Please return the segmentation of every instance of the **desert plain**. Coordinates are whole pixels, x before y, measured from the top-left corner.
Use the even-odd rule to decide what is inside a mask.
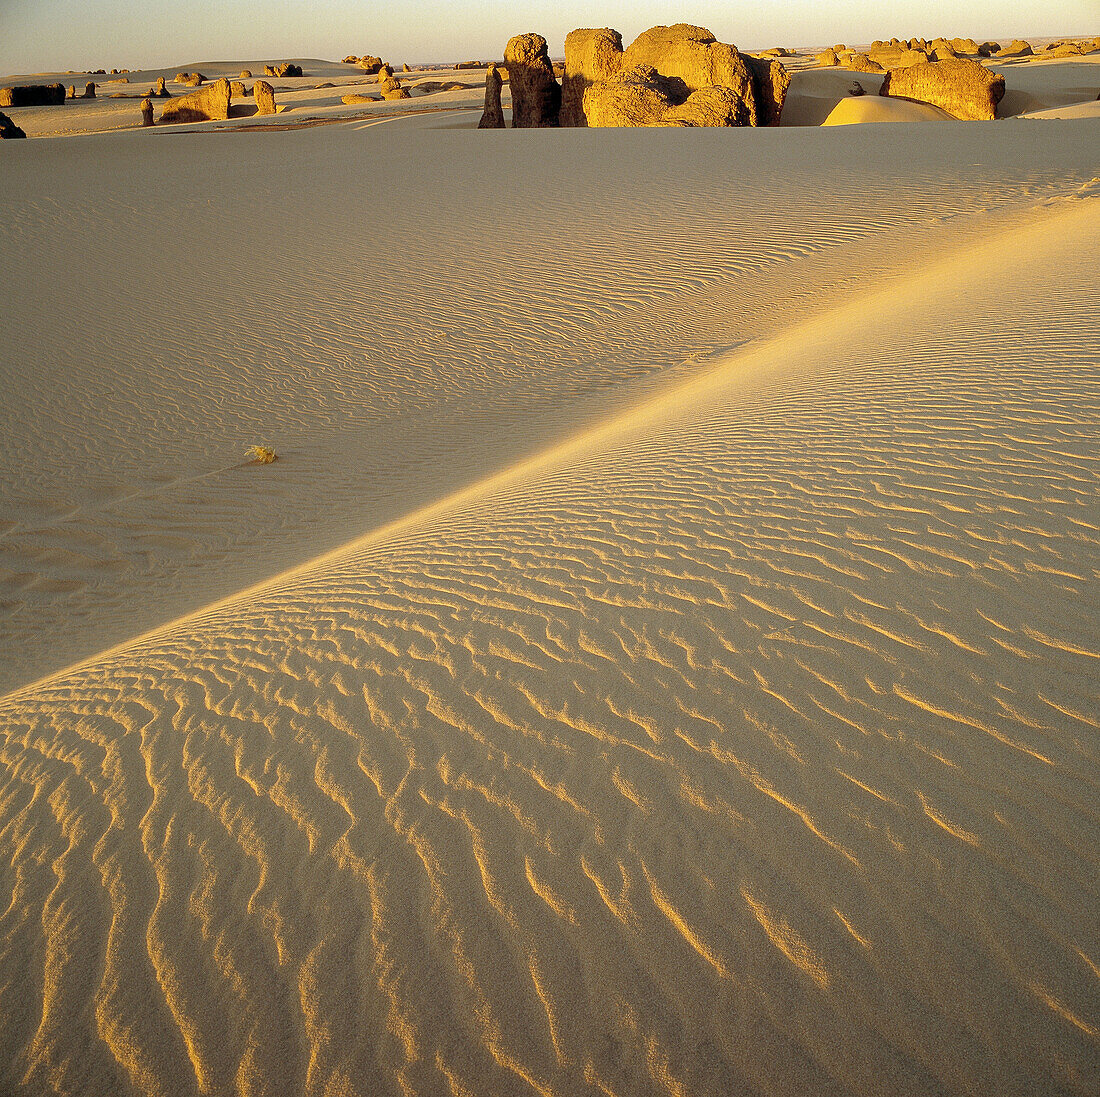
[[[0,143],[0,1067],[3,1094],[616,1095],[1095,1095],[1100,1084],[1100,51],[1046,56],[978,57],[1006,83],[995,121],[959,121],[933,105],[875,94],[884,75],[819,63],[820,47],[780,56],[792,79],[778,125],[481,129],[486,68],[397,71],[409,98],[379,99],[362,65],[301,58],[302,77],[269,77],[278,110],[181,125],[140,124],[144,89],[181,71],[234,81],[269,58],[143,70],[62,105],[1,108],[29,138]],[[92,74],[0,77],[0,85],[95,82]]]

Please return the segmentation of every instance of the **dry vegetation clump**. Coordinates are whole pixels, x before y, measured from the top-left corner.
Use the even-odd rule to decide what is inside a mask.
[[[273,447],[262,445],[250,445],[246,451],[246,455],[253,459],[252,463],[259,464],[271,464],[279,458]]]

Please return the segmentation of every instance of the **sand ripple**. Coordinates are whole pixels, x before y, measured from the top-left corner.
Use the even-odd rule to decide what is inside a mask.
[[[258,592],[2,701],[0,1000],[3,1085],[28,1092],[547,1094],[1088,1094],[1098,1076],[1097,576],[1098,379],[1095,211],[1069,207],[759,343],[637,410]],[[1028,279],[993,288],[980,274],[1029,255]]]

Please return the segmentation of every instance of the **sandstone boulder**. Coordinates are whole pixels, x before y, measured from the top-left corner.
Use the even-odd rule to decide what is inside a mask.
[[[274,90],[270,84],[262,80],[257,80],[253,87],[253,93],[258,115],[272,115],[276,113]]]
[[[750,55],[742,55],[752,77],[754,97],[757,115],[755,121],[748,123],[760,126],[778,125],[791,81],[791,77],[784,65],[774,58],[757,58]]]
[[[708,127],[728,127],[749,125],[747,104],[732,88],[713,86],[692,93],[683,104],[667,109],[657,124],[663,126]]]
[[[185,86],[196,87],[203,85],[206,80],[205,76],[199,73],[182,72],[177,74],[174,81]]]
[[[393,78],[394,74],[392,67],[385,63],[383,63],[378,66],[377,73],[380,83],[386,79]]]
[[[378,84],[380,91],[384,95],[388,92],[394,91],[400,88],[400,82],[394,76],[390,75],[379,79]]]
[[[86,99],[92,99],[96,98],[96,86],[94,82],[88,82],[86,86],[81,98]]]
[[[243,81],[238,80],[230,82],[230,90],[231,98],[240,99],[247,97],[249,93],[247,88]]]
[[[996,54],[1000,50],[999,43],[991,41],[987,41],[979,45],[977,52],[981,57],[990,57]]]
[[[355,63],[369,75],[375,74],[379,72],[383,66],[383,62],[381,58],[376,56],[364,56]]]
[[[76,90],[75,86],[70,86],[67,93],[67,97],[71,100],[76,98]]]
[[[583,104],[585,90],[593,84],[608,81],[622,69],[623,49],[621,33],[610,28],[572,30],[565,40],[565,74],[562,80],[562,105],[559,124],[570,127],[583,127],[587,125]]]
[[[881,95],[914,100],[931,104],[962,120],[992,120],[996,115],[996,108],[1005,93],[1005,78],[972,60],[960,59],[951,61],[915,65],[907,68],[890,70],[885,77],[880,91]]]
[[[379,98],[359,93],[351,93],[343,96],[341,100],[344,104],[349,105],[378,102]]]
[[[282,78],[297,78],[303,76],[303,71],[301,67],[288,62],[284,62],[275,66],[273,74],[277,77]]]
[[[831,48],[817,55],[816,60],[819,67],[833,67],[838,65],[839,61],[837,53]]]
[[[253,73],[249,70],[245,69],[247,70],[242,70],[239,74],[239,80],[253,79]]]
[[[667,111],[684,103],[687,97],[683,95],[683,83],[664,76],[651,66],[639,65],[623,69],[608,81],[591,85],[584,91],[583,108],[589,128],[659,126]]]
[[[154,109],[151,97],[146,97],[141,102],[142,124],[145,127],[150,127],[154,125]]]
[[[161,124],[175,124],[228,119],[231,94],[229,80],[222,78],[198,91],[173,99],[164,107],[160,119]]]
[[[484,111],[479,123],[479,129],[505,129],[505,124],[501,101],[502,80],[499,72],[495,64],[490,64],[486,76]]]
[[[165,77],[158,77],[153,95],[158,98],[171,98],[170,92],[166,88]]]
[[[512,128],[532,128],[555,127],[559,126],[562,97],[561,88],[554,76],[553,69],[548,56],[546,40],[539,34],[530,33],[512,37],[506,46],[505,57],[512,97]]]
[[[979,51],[979,45],[975,40],[971,39],[953,38],[950,43],[957,54],[977,54]]]
[[[1001,52],[1000,56],[1012,55],[1013,56],[1031,56],[1034,52],[1032,46],[1027,42],[1023,40],[1015,40]]]
[[[13,122],[7,115],[0,113],[0,139],[25,139],[26,135],[24,131]]]
[[[413,72],[409,65],[406,63],[402,65],[402,72],[407,73]]]
[[[382,98],[386,100],[399,100],[411,98],[410,92],[402,86],[398,85],[382,91]]]
[[[353,55],[349,55],[344,58],[341,63],[346,64],[351,64],[353,65],[358,64],[359,58]]]
[[[0,107],[5,107],[63,105],[66,97],[66,89],[61,83],[47,85],[28,85],[17,87],[0,88]]]
[[[755,115],[752,88],[752,79],[747,66],[735,47],[718,42],[709,30],[685,24],[678,24],[670,27],[658,26],[644,32],[625,50],[622,64],[624,69],[640,65],[649,65],[663,76],[681,84],[684,98],[692,92],[711,86],[729,87],[750,104],[750,112]]]
[[[1046,55],[1048,56],[1061,57],[1081,56],[1084,52],[1079,44],[1072,42],[1065,42],[1059,44]]]

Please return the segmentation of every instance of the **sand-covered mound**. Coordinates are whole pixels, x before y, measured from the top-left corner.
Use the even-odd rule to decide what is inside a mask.
[[[822,126],[833,126],[868,123],[936,121],[951,121],[953,117],[939,108],[929,104],[897,99],[883,98],[877,95],[862,94],[858,96],[849,96],[841,100],[825,120]]]

